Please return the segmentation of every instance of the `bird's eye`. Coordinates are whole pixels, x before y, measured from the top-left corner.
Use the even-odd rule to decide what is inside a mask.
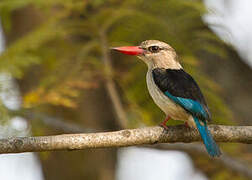
[[[160,50],[159,46],[150,46],[148,49],[150,52],[155,53],[159,52]]]

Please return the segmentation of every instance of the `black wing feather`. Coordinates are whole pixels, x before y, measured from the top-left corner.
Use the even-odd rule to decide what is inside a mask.
[[[211,116],[209,109],[199,87],[192,77],[182,69],[174,69],[155,68],[152,72],[155,84],[159,87],[162,92],[164,93],[167,91],[172,95],[176,97],[180,97],[194,100],[200,103],[203,107],[207,113],[209,117],[208,120],[210,120]]]

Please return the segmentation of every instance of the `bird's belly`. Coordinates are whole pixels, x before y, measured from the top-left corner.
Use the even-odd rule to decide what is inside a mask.
[[[175,120],[181,120],[186,121],[189,119],[190,115],[180,106],[176,104],[165,95],[156,85],[153,79],[151,72],[148,72],[147,75],[147,86],[150,94],[154,101],[165,114]]]

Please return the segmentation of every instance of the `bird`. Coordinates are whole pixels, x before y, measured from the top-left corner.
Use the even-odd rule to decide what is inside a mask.
[[[194,79],[185,71],[180,63],[176,51],[171,46],[164,42],[157,40],[147,40],[142,42],[139,46],[130,46],[114,47],[113,49],[124,54],[137,56],[139,58],[145,63],[147,64],[148,68],[146,75],[146,82],[149,93],[157,106],[166,114],[166,118],[160,125],[166,129],[167,129],[166,123],[169,119],[180,120],[184,121],[187,126],[197,129],[208,153],[212,157],[218,157],[221,155],[221,151],[213,138],[207,126],[207,122],[211,121],[211,114],[205,99],[199,87]]]

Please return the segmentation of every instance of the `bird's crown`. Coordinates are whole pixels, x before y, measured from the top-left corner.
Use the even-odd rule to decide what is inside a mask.
[[[174,51],[174,50],[171,46],[164,42],[157,40],[147,40],[143,41],[140,45],[141,48],[147,50],[151,52],[157,52],[161,50],[167,50]]]

